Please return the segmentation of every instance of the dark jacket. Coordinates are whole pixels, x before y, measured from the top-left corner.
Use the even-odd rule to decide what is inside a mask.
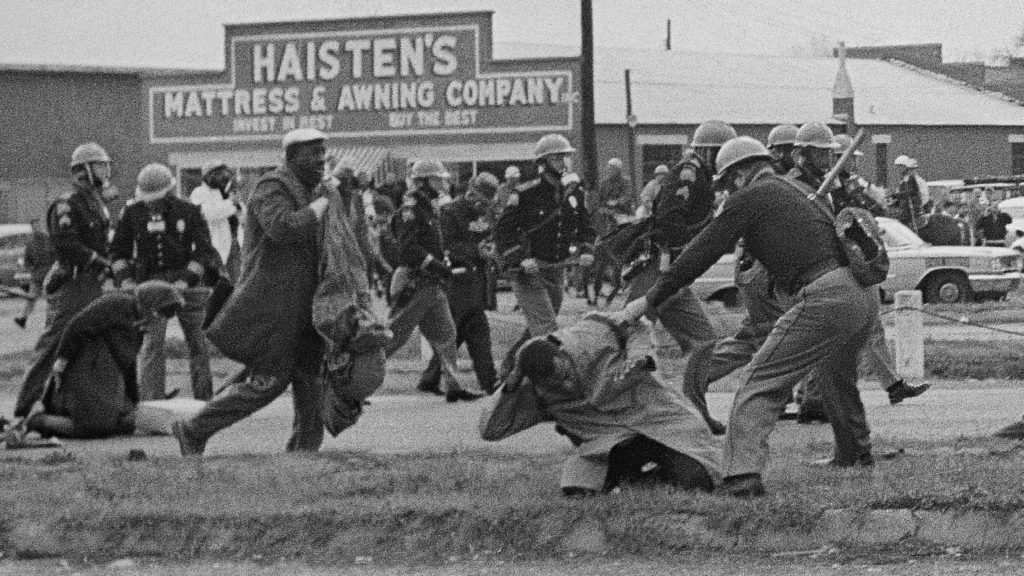
[[[54,262],[55,258],[51,243],[48,235],[38,230],[33,230],[33,233],[25,248],[24,255],[24,264],[31,274],[32,282],[38,286],[42,286],[44,280],[47,273]]]
[[[523,260],[531,257],[543,262],[552,263],[564,261],[570,256],[573,246],[585,253],[592,251],[595,234],[584,200],[584,194],[578,186],[570,185],[567,189],[555,178],[542,174],[542,176],[517,186],[514,203],[511,197],[500,217],[495,229],[495,240],[498,252],[504,259],[505,267],[515,267]],[[560,210],[558,216],[551,216]]]
[[[955,218],[941,213],[931,214],[927,219],[927,224],[920,229],[919,234],[922,240],[936,246],[942,246],[963,245],[967,243],[967,237],[966,224]]]
[[[108,250],[107,243],[110,226],[110,218],[101,200],[97,199],[89,189],[76,185],[76,189],[59,197],[49,208],[47,214],[47,224],[51,242],[56,258],[66,269],[83,268],[97,257],[107,258]]]
[[[675,255],[706,226],[714,212],[713,173],[699,159],[693,157],[673,167],[652,207],[653,231],[653,242],[662,249],[667,249]]]
[[[321,188],[307,189],[287,166],[282,166],[262,177],[255,187],[248,208],[244,250],[243,274],[234,292],[207,332],[212,343],[228,357],[245,364],[259,373],[287,377],[296,369],[314,370],[322,350],[322,340],[313,329],[311,317],[312,300],[318,284],[318,264],[320,260],[320,223],[308,205],[321,193]]]
[[[392,218],[392,232],[398,243],[398,264],[416,270],[420,269],[427,257],[432,255],[435,260],[443,261],[444,255],[441,232],[437,213],[425,191],[414,189],[407,193],[398,212]]]
[[[476,213],[472,206],[463,196],[440,209],[440,220],[444,247],[453,268],[465,268],[465,273],[454,275],[448,285],[449,302],[453,309],[485,309],[487,304],[486,268],[488,263],[479,253],[479,244],[489,238],[491,227],[490,221]]]
[[[158,279],[170,282],[185,280],[191,286],[197,285],[205,272],[219,269],[221,264],[220,257],[212,245],[208,225],[197,206],[170,194],[160,200],[153,202],[132,201],[124,208],[119,219],[111,246],[111,256],[114,260],[113,267],[116,279],[132,278],[136,282]]]

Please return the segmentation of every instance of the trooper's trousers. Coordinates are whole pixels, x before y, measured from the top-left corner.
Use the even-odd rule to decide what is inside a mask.
[[[440,360],[444,383],[443,391],[455,390],[461,388],[455,372],[457,359],[456,338],[456,330],[446,295],[439,283],[425,279],[420,279],[408,300],[392,308],[389,321],[389,325],[394,337],[385,349],[386,356],[390,357],[407,342],[413,331],[417,327],[430,344],[435,356]]]
[[[797,295],[797,303],[778,320],[765,342],[752,359],[746,379],[736,394],[725,441],[723,461],[723,477],[763,472],[768,458],[768,439],[785,407],[793,387],[813,370],[818,370],[830,387],[826,399],[826,409],[835,437],[835,460],[837,464],[852,464],[862,455],[871,451],[870,434],[863,405],[856,385],[858,356],[870,333],[872,323],[878,316],[878,302],[875,290],[861,287],[846,267],[826,273],[803,288]]]

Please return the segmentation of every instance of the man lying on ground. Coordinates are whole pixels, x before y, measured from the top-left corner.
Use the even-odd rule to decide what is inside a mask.
[[[655,366],[646,329],[639,323],[617,325],[602,315],[590,314],[573,326],[527,341],[518,351],[512,371],[502,383],[493,405],[483,412],[479,427],[484,440],[497,441],[545,421],[556,422],[556,430],[570,439],[577,450],[564,464],[561,481],[562,493],[567,496],[587,495],[610,490],[626,481],[650,479],[667,482],[686,489],[711,490],[720,477],[719,464],[720,448],[701,416],[680,393],[661,382],[654,374]]]

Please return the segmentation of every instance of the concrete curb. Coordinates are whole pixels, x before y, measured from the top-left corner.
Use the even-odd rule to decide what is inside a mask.
[[[110,558],[159,557],[174,559],[271,557],[321,559],[351,563],[357,558],[376,558],[383,562],[428,562],[493,554],[538,558],[582,554],[627,554],[654,548],[666,550],[704,549],[758,553],[803,553],[837,548],[852,552],[907,546],[965,550],[980,553],[1005,553],[1024,550],[1024,511],[916,511],[908,509],[864,510],[840,509],[826,510],[807,525],[782,529],[757,524],[730,529],[714,526],[709,516],[683,512],[656,515],[585,511],[569,506],[545,511],[508,511],[507,517],[483,516],[476,512],[461,510],[438,511],[428,514],[405,511],[382,523],[380,519],[354,518],[337,513],[291,514],[259,517],[151,516],[117,516],[75,521],[25,519],[8,521],[0,530],[0,542],[5,556],[19,558],[68,557]]]

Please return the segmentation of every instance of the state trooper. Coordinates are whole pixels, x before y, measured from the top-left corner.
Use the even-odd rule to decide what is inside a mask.
[[[111,158],[98,143],[88,142],[77,147],[72,153],[70,166],[74,190],[61,195],[47,210],[46,222],[56,261],[43,284],[48,304],[45,328],[34,349],[34,362],[28,371],[19,393],[14,412],[15,417],[22,418],[28,415],[32,405],[42,395],[55,358],[55,351],[65,327],[69,321],[102,293],[102,285],[109,271],[108,248],[108,234],[110,227],[110,214],[106,204],[118,196],[117,188],[111,184]]]
[[[410,189],[405,195],[402,205],[392,220],[392,231],[398,243],[398,266],[393,275],[391,287],[392,305],[389,327],[395,336],[385,350],[388,358],[403,346],[417,326],[431,345],[441,364],[444,385],[442,390],[448,402],[477,400],[480,395],[462,388],[455,374],[457,357],[456,344],[456,328],[444,290],[444,284],[452,278],[452,270],[445,257],[437,210],[432,203],[447,191],[449,174],[439,160],[417,160],[410,172]]]
[[[466,193],[440,209],[439,217],[445,253],[455,271],[447,287],[446,294],[456,329],[456,347],[466,343],[479,387],[489,394],[495,390],[497,376],[491,348],[490,326],[485,311],[488,305],[488,267],[493,256],[494,247],[490,239],[493,224],[489,217],[492,199],[499,185],[497,178],[488,172],[483,172],[472,179]],[[419,390],[440,393],[441,362],[435,353],[421,378]]]
[[[780,175],[784,175],[790,172],[795,166],[795,162],[793,156],[793,151],[797,133],[799,128],[792,124],[780,124],[773,128],[770,132],[767,139],[766,145],[772,158],[772,162],[775,172]]]
[[[122,211],[111,243],[112,270],[116,281],[127,290],[142,282],[160,280],[170,283],[184,295],[185,305],[177,313],[189,351],[191,385],[194,398],[205,401],[212,397],[212,381],[208,345],[201,327],[211,289],[203,284],[204,276],[218,272],[222,266],[220,256],[212,244],[207,223],[197,206],[179,197],[174,193],[177,183],[170,169],[162,164],[155,163],[144,166],[139,174],[135,196]],[[160,318],[146,332],[138,358],[139,400],[163,399],[165,395],[166,373],[166,356],[164,348],[167,320]]]
[[[695,236],[711,221],[715,209],[713,185],[715,158],[723,144],[736,136],[735,130],[724,121],[710,120],[700,125],[694,133],[692,141],[693,153],[673,168],[652,206],[652,258],[632,283],[628,299],[633,300],[640,297],[650,289]],[[717,335],[700,302],[687,286],[681,288],[660,304],[651,315],[660,321],[684,353],[689,353],[683,377],[683,392],[700,412],[715,435],[725,433],[725,426],[710,416],[704,399],[707,386],[707,372]]]
[[[737,393],[728,428],[722,465],[724,491],[734,496],[749,497],[765,493],[761,477],[768,459],[768,439],[794,385],[816,368],[830,384],[827,409],[835,437],[836,453],[831,463],[837,466],[873,465],[868,425],[857,385],[857,357],[878,314],[877,296],[854,279],[841,250],[831,216],[814,206],[797,188],[775,176],[768,150],[754,139],[742,136],[735,141],[745,142],[756,150],[731,163],[725,163],[729,143],[720,151],[719,178],[737,192],[730,194],[718,215],[687,247],[647,295],[632,302],[610,318],[614,321],[631,321],[656,308],[682,287],[689,285],[742,239],[751,255],[764,265],[777,287],[795,298],[795,303],[779,319],[751,362],[746,379]]]
[[[595,262],[592,252],[595,234],[585,202],[585,192],[581,189],[579,176],[572,170],[571,157],[575,150],[563,135],[549,134],[539,139],[535,146],[534,156],[539,176],[515,187],[495,228],[496,248],[506,270],[510,271],[513,290],[527,322],[526,330],[503,363],[502,372],[508,371],[515,350],[529,338],[548,334],[558,329],[557,317],[562,303],[565,268],[573,263],[571,257],[578,254],[578,264],[588,268]]]

